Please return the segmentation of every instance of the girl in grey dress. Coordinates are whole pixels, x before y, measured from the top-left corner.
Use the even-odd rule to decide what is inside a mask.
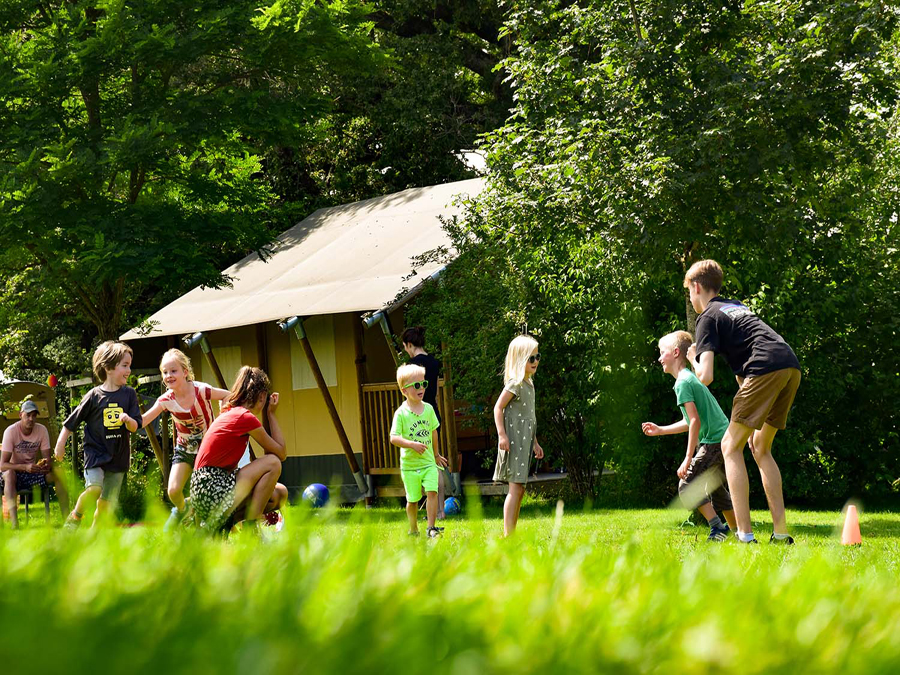
[[[543,451],[536,438],[535,396],[533,378],[540,360],[537,341],[530,336],[522,335],[517,337],[510,343],[506,358],[504,378],[505,386],[494,407],[494,418],[498,434],[499,446],[494,481],[509,482],[509,490],[504,506],[504,535],[508,536],[514,532],[518,519],[519,511],[527,482],[532,451],[537,459],[543,458]]]

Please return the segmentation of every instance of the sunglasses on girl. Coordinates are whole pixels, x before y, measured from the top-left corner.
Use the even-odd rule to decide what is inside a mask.
[[[541,353],[536,353],[538,354],[531,355],[527,358],[530,364],[534,364],[535,362],[539,362],[541,358]]]
[[[424,381],[414,382],[410,383],[404,386],[403,389],[410,388],[408,387],[413,387],[417,390],[422,389],[426,389],[428,386],[428,380],[422,380]]]

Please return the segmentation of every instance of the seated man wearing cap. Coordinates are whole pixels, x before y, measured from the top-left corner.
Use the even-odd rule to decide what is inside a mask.
[[[25,400],[21,406],[19,416],[21,420],[4,430],[0,452],[0,483],[3,487],[3,493],[9,506],[11,524],[14,529],[18,526],[16,506],[17,491],[25,488],[42,487],[50,483],[54,484],[64,519],[68,514],[68,495],[59,470],[53,466],[50,458],[51,450],[48,431],[44,425],[36,422],[38,415],[38,407],[32,400]]]

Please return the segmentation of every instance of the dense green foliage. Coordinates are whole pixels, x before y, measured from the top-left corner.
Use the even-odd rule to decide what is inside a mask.
[[[840,513],[788,512],[799,542],[793,549],[771,546],[707,545],[699,528],[679,529],[681,511],[604,511],[567,513],[555,524],[551,507],[526,503],[517,538],[501,541],[497,506],[487,518],[449,521],[443,540],[408,539],[402,509],[322,513],[310,518],[297,508],[288,512],[286,530],[267,545],[250,536],[226,542],[163,535],[158,526],[71,533],[32,528],[15,534],[0,530],[0,562],[9,591],[0,595],[0,649],[5,673],[25,673],[39,665],[46,672],[95,673],[99,664],[112,673],[297,673],[394,672],[409,667],[428,673],[767,673],[893,674],[900,666],[900,592],[896,584],[900,555],[896,514],[864,515],[862,549],[842,549],[834,536]]]
[[[5,245],[0,257],[0,369],[22,376],[37,368],[78,373],[84,366],[84,352],[99,337],[113,337],[194,286],[227,284],[220,271],[317,208],[470,175],[458,152],[473,145],[477,135],[501,124],[511,96],[492,69],[504,55],[497,6],[475,1],[444,6],[389,0],[363,5],[357,2],[174,3],[167,0],[48,2],[14,0],[0,8],[0,207],[0,229]]]
[[[537,378],[540,433],[585,494],[597,490],[589,471],[611,461],[644,499],[662,500],[670,496],[684,439],[645,439],[639,422],[677,420],[671,381],[655,364],[657,338],[673,329],[694,326],[681,289],[684,271],[693,261],[712,256],[726,267],[725,295],[744,300],[792,344],[804,368],[804,380],[789,427],[774,444],[789,500],[843,500],[849,494],[891,495],[900,472],[896,402],[900,401],[900,363],[896,352],[900,290],[897,215],[898,174],[896,14],[879,2],[572,3],[510,3],[506,30],[518,49],[505,63],[517,103],[505,126],[485,138],[491,169],[489,190],[472,206],[464,226],[453,229],[461,260],[423,300],[418,318],[447,339],[453,355],[460,397],[488,401],[497,395],[505,342],[526,326],[541,339],[544,358]],[[728,412],[736,384],[723,360],[712,389]]]

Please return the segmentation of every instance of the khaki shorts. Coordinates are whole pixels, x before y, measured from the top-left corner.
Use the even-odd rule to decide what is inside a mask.
[[[793,368],[786,368],[761,375],[746,378],[734,398],[731,420],[760,431],[765,423],[777,429],[784,429],[790,409],[793,403],[801,378],[800,370]]]

